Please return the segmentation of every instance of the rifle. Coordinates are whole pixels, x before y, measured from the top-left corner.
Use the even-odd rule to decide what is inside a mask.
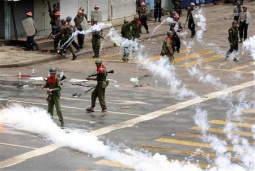
[[[86,91],[84,92],[86,93],[90,91],[96,87],[95,85],[94,87],[93,87]]]
[[[108,42],[103,36],[99,35],[99,37],[103,39],[104,41]]]
[[[53,13],[52,15],[51,5],[49,1],[47,1],[48,6],[48,10],[50,18],[53,19]]]
[[[106,72],[107,74],[110,73],[114,73],[114,70],[111,70]],[[97,76],[97,74],[94,74],[95,72],[94,73],[88,76],[89,77]]]

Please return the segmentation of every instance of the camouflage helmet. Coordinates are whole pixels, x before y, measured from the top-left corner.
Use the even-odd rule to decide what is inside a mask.
[[[95,62],[95,64],[102,64],[102,60],[101,59],[97,59]]]
[[[66,19],[61,19],[61,23],[64,24],[66,23]]]
[[[66,16],[66,21],[69,22],[72,20],[72,17],[68,16],[67,18]]]
[[[53,67],[49,69],[50,74],[55,74],[57,71],[58,70],[54,67]]]

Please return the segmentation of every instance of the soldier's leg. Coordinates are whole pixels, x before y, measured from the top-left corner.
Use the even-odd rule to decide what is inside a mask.
[[[78,43],[80,48],[83,48],[84,46],[84,34],[78,34],[77,38],[78,36]]]
[[[102,109],[103,110],[107,109],[105,101],[105,88],[102,87],[102,82],[100,82],[98,88],[98,97],[100,105]]]
[[[51,116],[52,119],[53,117],[54,103],[54,102],[52,98],[48,101],[48,112]]]
[[[94,54],[93,58],[94,57],[96,56],[96,41],[94,40],[92,40],[92,47]]]
[[[144,26],[146,30],[147,33],[149,33],[148,28],[147,21],[147,17],[145,17],[144,20]]]
[[[79,45],[74,41],[76,40],[73,40],[72,43],[73,47],[75,47],[77,51],[76,52],[76,53],[80,51]]]
[[[64,122],[63,115],[62,116],[61,106],[59,101],[59,97],[58,96],[54,96],[51,98],[53,98],[57,113],[58,117],[59,117],[59,121],[62,122]]]
[[[240,23],[238,30],[239,28],[239,43],[242,43],[242,39],[244,34],[244,24],[246,23]]]
[[[156,21],[158,16],[158,12],[157,7],[154,11],[154,17],[156,23]]]
[[[233,51],[233,46],[230,46],[230,48],[225,55],[224,60],[226,60],[230,55]]]
[[[161,6],[158,11],[158,22],[161,22],[162,10]]]
[[[233,47],[233,53],[234,53],[233,57],[233,61],[237,61],[236,62],[238,61],[237,58],[239,54],[238,51],[238,42],[234,44]]]
[[[180,40],[177,34],[176,37],[176,49],[179,54],[181,44]]]
[[[68,47],[68,48],[70,51],[73,57],[72,60],[75,60],[77,57],[74,52],[72,45],[71,43]]]
[[[58,45],[60,41],[60,38],[57,37],[53,39],[55,40],[53,41],[54,45],[54,51],[57,52]]]
[[[245,23],[244,26],[244,38],[243,36],[244,40],[247,38],[248,25],[250,25]]]
[[[94,108],[96,105],[96,99],[98,96],[98,83],[97,85],[93,91],[91,95],[91,108]]]
[[[100,49],[101,45],[101,41],[99,39],[96,44],[95,51],[96,49],[96,54],[95,52],[97,58],[98,56],[99,58]]]

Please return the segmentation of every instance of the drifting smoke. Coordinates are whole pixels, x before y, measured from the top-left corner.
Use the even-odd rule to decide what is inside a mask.
[[[243,51],[248,51],[250,54],[251,52],[251,54],[253,58],[254,61],[255,59],[255,34],[254,36],[247,38],[243,43]]]
[[[169,17],[164,20],[157,26],[153,29],[152,33],[149,38],[148,40],[152,39],[151,38],[154,34],[157,29],[165,23],[169,23],[168,24],[172,22],[173,22],[173,18]]]

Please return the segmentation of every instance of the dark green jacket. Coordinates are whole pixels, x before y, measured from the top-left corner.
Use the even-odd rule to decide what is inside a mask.
[[[132,33],[131,28],[132,22],[128,22],[130,23],[125,23],[122,25],[121,32],[122,37],[130,40],[132,39]]]
[[[62,90],[61,85],[60,79],[58,78],[56,78],[55,84],[51,84],[48,82],[48,78],[45,85],[44,84],[44,88],[46,88],[53,89],[52,94],[53,96],[57,95],[55,96],[60,96],[60,91]]]
[[[229,42],[234,44],[238,44],[238,28],[231,27],[228,31],[229,35],[228,38]]]

